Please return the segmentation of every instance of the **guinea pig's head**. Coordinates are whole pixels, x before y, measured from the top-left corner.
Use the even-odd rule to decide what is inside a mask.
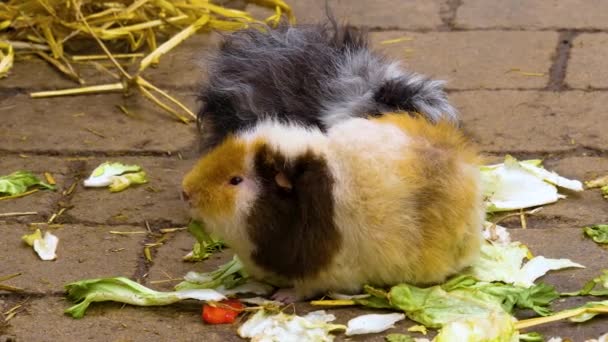
[[[211,232],[223,238],[242,259],[251,261],[263,270],[285,277],[304,277],[317,273],[330,262],[340,244],[341,238],[334,224],[333,177],[323,151],[323,143],[325,138],[322,134],[292,127],[280,128],[275,124],[241,136],[232,136],[199,160],[183,181],[184,196],[188,198],[195,218],[200,219]]]
[[[190,204],[192,217],[209,224],[209,228],[213,229],[216,226],[234,225],[245,216],[248,208],[256,196],[258,185],[248,162],[247,146],[245,142],[231,135],[224,142],[200,159],[182,181],[183,196]]]

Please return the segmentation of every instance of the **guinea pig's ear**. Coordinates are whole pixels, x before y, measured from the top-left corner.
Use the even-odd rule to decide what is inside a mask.
[[[275,181],[278,186],[283,189],[289,191],[293,188],[292,182],[291,181],[288,177],[285,172],[281,171],[279,171],[275,176]]]

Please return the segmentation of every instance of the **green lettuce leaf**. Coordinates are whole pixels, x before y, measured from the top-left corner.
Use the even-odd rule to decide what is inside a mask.
[[[225,299],[225,296],[215,290],[209,289],[186,290],[169,292],[161,292],[150,289],[129,279],[122,277],[115,277],[113,278],[103,278],[83,280],[71,283],[66,285],[67,297],[78,304],[65,310],[66,314],[70,315],[74,318],[79,318],[83,317],[89,305],[94,302],[112,301],[141,306],[151,306],[168,305],[186,299],[195,299],[205,301],[217,301]]]
[[[583,228],[586,235],[594,240],[595,242],[603,244],[608,244],[608,224],[598,224],[596,225],[589,226]]]
[[[461,275],[453,278],[440,286],[444,289],[449,292],[460,289],[461,290],[474,292],[479,291],[483,292],[494,297],[497,302],[501,304],[503,309],[508,313],[512,313],[514,308],[525,309],[532,309],[540,315],[545,316],[551,313],[549,306],[552,301],[560,297],[559,293],[552,286],[541,283],[528,288],[516,286],[509,284],[495,282],[491,283],[478,281],[472,277],[467,275]]]
[[[187,273],[183,281],[175,286],[175,290],[196,289],[217,288],[223,285],[227,290],[243,284],[247,281],[249,277],[245,271],[241,262],[236,255],[235,255],[231,261],[221,266],[217,269],[213,271],[204,273],[193,272],[193,271]]]
[[[34,186],[38,186],[44,189],[55,190],[55,186],[46,183],[42,181],[30,172],[24,171],[17,171],[13,173],[5,176],[0,176],[0,195],[4,194],[10,196],[18,195],[26,192],[30,187]]]
[[[562,293],[561,296],[588,296],[586,295],[595,296],[608,296],[608,270],[603,270],[601,275],[587,282],[580,291],[567,293]]]
[[[419,288],[411,285],[401,284],[396,286],[392,287],[388,295],[391,305],[405,312],[407,317],[419,323],[432,328],[439,328],[448,323],[464,316],[473,316],[486,315],[495,311],[502,311],[502,307],[497,298],[481,291],[473,291],[465,289],[458,289],[447,292],[439,285],[427,288]]]
[[[221,239],[210,236],[212,235],[207,234],[200,222],[193,220],[188,224],[188,230],[197,240],[193,246],[193,250],[183,257],[184,260],[193,262],[205,260],[214,253],[219,252],[225,247],[225,243]]]
[[[545,339],[543,335],[539,333],[535,332],[531,332],[529,333],[521,334],[520,332],[519,337],[519,341],[532,342],[541,342],[545,341]]]

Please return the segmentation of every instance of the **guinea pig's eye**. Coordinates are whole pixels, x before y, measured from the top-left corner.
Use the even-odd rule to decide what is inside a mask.
[[[230,184],[232,185],[236,185],[240,184],[243,180],[241,177],[237,176],[230,178]]]

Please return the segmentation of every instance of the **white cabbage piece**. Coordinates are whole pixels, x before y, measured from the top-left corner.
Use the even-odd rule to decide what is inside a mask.
[[[348,321],[346,335],[349,336],[361,334],[376,333],[382,332],[393,327],[395,323],[405,319],[405,314],[395,313],[389,314],[369,314],[358,316]]]
[[[505,245],[509,244],[511,241],[510,234],[506,228],[502,226],[495,224],[491,222],[485,221],[483,225],[483,237],[494,244]]]
[[[59,240],[56,236],[49,232],[46,232],[43,239],[38,239],[34,240],[33,248],[42,260],[48,261],[55,260],[57,257],[56,252]]]
[[[329,342],[333,341],[334,337],[330,332],[336,330],[344,330],[347,326],[328,323],[335,320],[335,316],[331,314],[327,314],[324,310],[314,311],[304,316],[290,315],[281,312],[277,314],[271,314],[261,309],[238,329],[239,336],[245,338],[250,338],[257,342],[291,341],[312,342]]]
[[[44,238],[39,228],[34,233],[22,236],[22,240],[27,244],[33,248],[40,258],[41,260],[50,261],[57,259],[56,252],[59,240],[56,236],[49,232],[45,233]]]
[[[454,341],[463,342],[519,342],[519,334],[515,327],[515,318],[504,312],[496,311],[486,315],[472,316],[466,316],[448,323],[440,330],[433,342],[450,342]]]
[[[539,160],[518,161],[507,154],[504,163],[481,167],[481,172],[485,198],[488,212],[494,212],[521,209],[555,202],[565,196],[558,194],[556,186],[562,187],[575,191],[583,191],[581,181],[566,179],[553,172],[548,171],[541,167]]]

